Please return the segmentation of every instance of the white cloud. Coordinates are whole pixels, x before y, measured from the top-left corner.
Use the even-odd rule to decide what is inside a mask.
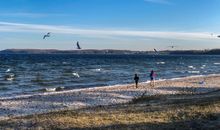
[[[20,12],[9,12],[5,13],[0,13],[0,16],[7,17],[22,17],[35,18],[39,18],[53,16],[70,16],[67,14],[54,14],[50,13],[52,14],[48,13],[34,13]]]
[[[98,37],[96,38],[105,37],[137,37],[148,38],[152,38],[175,39],[194,40],[202,40],[206,39],[207,40],[216,39],[216,37],[211,35],[210,33],[200,32],[179,32],[159,31],[147,31],[127,30],[123,30],[117,29],[119,30],[113,29],[115,30],[109,29],[89,29],[77,28],[66,26],[59,26],[32,24],[13,23],[7,22],[0,22],[0,32],[22,32],[43,33],[50,32],[60,34],[68,34],[79,35],[85,37]]]

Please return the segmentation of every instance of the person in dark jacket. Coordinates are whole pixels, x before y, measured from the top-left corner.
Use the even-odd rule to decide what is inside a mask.
[[[138,84],[139,78],[137,74],[135,74],[134,81],[135,79],[136,88],[138,88]]]
[[[150,80],[150,85],[154,87],[155,85],[155,81],[154,81],[156,77],[156,73],[152,70],[151,70],[150,74],[150,78],[151,82]]]

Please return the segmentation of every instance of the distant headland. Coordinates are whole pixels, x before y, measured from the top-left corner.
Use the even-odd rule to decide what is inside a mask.
[[[140,51],[122,50],[106,49],[102,50],[92,49],[74,50],[65,50],[47,49],[8,49],[0,51],[0,54],[138,54],[155,55],[220,55],[220,49],[201,50],[170,50],[156,51],[158,52],[152,51]]]

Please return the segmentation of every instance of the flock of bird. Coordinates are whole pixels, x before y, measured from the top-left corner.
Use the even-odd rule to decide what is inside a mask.
[[[46,38],[51,36],[51,33],[49,32],[43,36],[43,39],[47,39]],[[80,49],[78,50],[82,49],[80,46],[78,40],[76,44],[76,49]],[[176,46],[169,46],[167,47],[174,48],[178,46]],[[154,50],[157,54],[158,51],[155,49]],[[220,35],[218,36],[219,38],[220,36]]]
[[[46,38],[51,36],[51,33],[49,32],[43,36],[43,39],[47,39]],[[76,49],[82,49],[80,46],[78,40],[76,44]],[[167,47],[171,48],[173,48],[171,49],[178,47],[176,46],[172,45]],[[220,35],[217,35],[217,38],[220,38]],[[155,49],[154,50],[157,54],[158,51]],[[213,36],[213,33],[211,33],[211,36]]]
[[[43,36],[43,39],[47,39],[46,38],[51,36],[51,32],[49,32]],[[76,49],[80,49],[78,50],[82,49],[80,46],[78,40],[76,44]]]
[[[5,73],[8,73],[5,77],[6,80],[11,81],[9,80],[14,80],[15,76],[15,74],[9,72],[12,70],[9,69],[5,71],[7,72]],[[51,32],[49,32],[43,36],[44,41],[45,39],[50,37],[51,36]],[[76,45],[76,49],[80,49],[78,50],[82,49],[80,46],[79,42],[77,41]],[[178,47],[176,46],[172,45],[167,47],[171,48],[173,48],[171,49]],[[157,53],[159,52],[154,48],[154,52]],[[220,38],[220,35],[217,35],[217,38]],[[210,35],[213,36],[213,34]]]
[[[172,46],[168,46],[168,47],[173,49],[179,46],[170,45]],[[159,52],[154,48],[154,52],[157,53]],[[217,35],[217,38],[220,38],[220,35]],[[212,34],[211,32],[211,36],[214,36],[213,32]]]
[[[6,72],[5,79],[5,80],[10,81],[14,80],[15,78],[15,74],[11,73],[11,69],[8,69],[4,72]],[[45,41],[47,37],[48,39],[51,35],[51,33],[49,32],[43,36],[43,38]],[[81,48],[78,41],[77,41],[76,45],[76,49],[81,49]],[[77,74],[76,76],[78,76]]]

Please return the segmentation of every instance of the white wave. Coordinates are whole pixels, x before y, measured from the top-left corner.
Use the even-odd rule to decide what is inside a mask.
[[[178,80],[190,78],[197,78],[207,76],[214,76],[212,75],[191,75],[193,76],[189,76],[177,78],[167,79],[168,80]],[[220,75],[219,74],[219,76],[220,76]]]
[[[189,73],[195,74],[199,74],[201,72],[199,71],[186,71]]]
[[[159,80],[155,80],[155,82],[160,82],[168,80],[166,79],[157,79]]]
[[[220,63],[214,63],[214,65],[220,65]]]
[[[9,77],[5,79],[8,81],[11,81],[15,79],[13,77]]]
[[[103,69],[99,68],[97,69],[91,69],[94,71],[99,72]]]
[[[70,90],[58,91],[56,91],[56,88],[46,89],[48,90],[52,90],[53,92],[49,91],[51,92],[39,93],[31,94],[19,95],[7,97],[0,97],[0,100],[8,100],[12,99],[27,98],[34,96],[52,95],[55,94],[63,94],[67,93],[78,92],[88,90],[94,90],[108,88],[123,87],[123,86],[132,85],[130,84],[119,84],[115,85],[107,86],[98,87],[82,88]],[[155,82],[164,81],[174,80],[178,80],[190,78],[194,78],[210,76],[220,76],[220,74],[210,74],[208,75],[197,75],[182,77],[179,78],[165,79],[156,80]],[[145,84],[146,83],[150,83],[149,79],[148,81],[143,82],[141,82]]]
[[[188,66],[188,68],[192,69],[196,69],[195,68],[194,66]]]
[[[45,88],[44,90],[47,92],[55,92],[64,90],[65,87],[58,87],[56,88]]]
[[[165,64],[165,62],[155,62],[158,64]]]
[[[207,75],[195,75],[183,77],[177,78],[165,79],[168,80],[178,80],[190,78],[196,78],[205,77],[216,76],[220,76],[220,74],[209,74]]]
[[[55,92],[56,90],[56,88],[46,88],[45,91],[48,92]]]
[[[6,72],[10,72],[12,70],[10,68],[5,71]]]
[[[13,74],[9,74],[5,76],[5,78],[7,81],[11,81],[15,79],[15,74],[11,73]]]
[[[67,62],[62,62],[62,64],[67,64]]]
[[[143,83],[146,83],[147,84],[151,82],[150,80],[147,81]]]
[[[58,87],[54,90],[57,91],[61,91],[65,89],[65,87]]]
[[[199,68],[203,69],[207,66],[205,65],[203,65]]]
[[[78,78],[80,78],[80,76],[77,72],[73,72],[72,75]]]

